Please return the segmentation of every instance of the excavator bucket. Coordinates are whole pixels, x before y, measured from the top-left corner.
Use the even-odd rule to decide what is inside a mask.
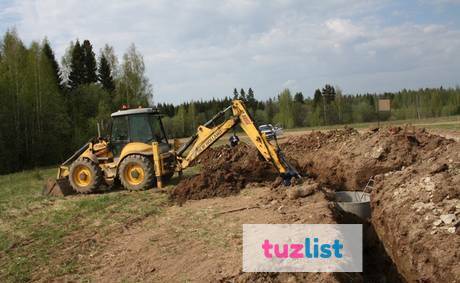
[[[42,193],[42,195],[47,196],[65,196],[73,194],[75,194],[75,192],[72,188],[67,178],[52,179],[50,178],[44,185]]]

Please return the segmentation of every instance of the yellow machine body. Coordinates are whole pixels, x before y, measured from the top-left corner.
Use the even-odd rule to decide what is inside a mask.
[[[118,155],[115,155],[111,141],[103,139],[94,140],[86,144],[58,168],[57,182],[48,182],[46,192],[51,193],[64,184],[67,179],[74,190],[81,192],[89,192],[97,188],[103,180],[106,184],[110,185],[118,178],[127,189],[133,189],[146,188],[155,182],[159,188],[176,172],[180,173],[185,169],[201,154],[232,129],[239,125],[263,157],[274,165],[278,171],[286,180],[300,175],[285,159],[283,154],[277,145],[271,144],[267,137],[259,131],[250,115],[241,100],[233,100],[230,106],[216,114],[210,121],[198,127],[196,132],[186,143],[181,145],[175,140],[172,145],[167,142],[129,142],[124,145]],[[127,115],[147,115],[148,110],[128,110]],[[231,109],[231,116],[215,126],[217,120],[224,117]],[[124,117],[122,112],[115,115]],[[164,133],[162,124],[161,128]]]

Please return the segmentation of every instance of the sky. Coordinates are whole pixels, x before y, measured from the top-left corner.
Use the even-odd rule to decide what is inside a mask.
[[[288,0],[255,1],[243,0],[192,0],[186,1],[160,0],[118,1],[96,0],[0,0],[0,33],[14,27],[25,44],[47,37],[60,61],[70,41],[89,39],[97,51],[107,43],[113,46],[120,59],[132,42],[144,56],[147,77],[153,85],[154,102],[180,103],[186,101],[232,96],[234,88],[253,89],[258,100],[273,97],[285,88],[311,96],[316,88],[321,88],[326,83],[341,87],[344,94],[393,92],[404,88],[416,89],[424,87],[453,87],[460,84],[460,0],[369,1],[355,0],[292,1]]]

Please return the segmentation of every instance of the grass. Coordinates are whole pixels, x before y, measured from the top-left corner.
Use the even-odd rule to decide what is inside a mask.
[[[456,115],[454,116],[438,117],[434,118],[416,119],[397,120],[389,121],[385,121],[379,122],[381,126],[403,125],[407,124],[432,129],[447,130],[460,131],[460,115]],[[300,127],[296,128],[284,129],[286,136],[292,133],[300,132],[305,131],[324,130],[328,130],[342,128],[346,126],[352,127],[358,129],[374,127],[377,127],[378,123],[376,122],[369,122],[367,123],[341,124],[323,126],[307,127]],[[213,144],[213,147],[220,146],[225,144],[229,144],[228,138],[234,133],[228,133]],[[238,131],[237,134],[241,141],[248,143],[252,143],[244,132]],[[181,141],[185,143],[186,138]],[[281,136],[281,140],[282,139],[285,135]]]
[[[63,275],[76,272],[84,275],[84,270],[79,270],[79,254],[94,252],[100,245],[91,244],[93,238],[103,240],[105,236],[150,216],[160,214],[167,203],[167,194],[158,193],[154,190],[136,192],[118,191],[96,194],[69,196],[65,198],[51,197],[45,197],[40,194],[45,179],[55,176],[55,169],[45,169],[35,170],[0,176],[0,282],[25,282],[38,279],[46,281],[51,278],[58,278]],[[184,174],[189,175],[195,173],[193,169]]]
[[[430,125],[430,124],[425,125],[424,127],[428,128],[433,129],[447,130],[460,131],[460,122],[458,123],[442,123]]]
[[[455,116],[439,117],[434,118],[414,119],[398,120],[388,121],[384,121],[380,122],[380,125],[386,126],[391,125],[403,125],[408,124],[416,126],[430,128],[435,129],[460,130],[460,115]],[[336,125],[321,126],[309,127],[305,127],[290,129],[285,130],[288,132],[304,131],[313,130],[320,130],[342,128],[347,124],[338,124]],[[379,124],[377,122],[369,122],[367,123],[360,123],[348,124],[346,125],[355,128],[364,128],[375,127]]]

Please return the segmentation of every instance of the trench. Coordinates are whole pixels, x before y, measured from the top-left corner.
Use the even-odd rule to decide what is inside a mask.
[[[333,213],[335,221],[340,224],[362,224],[363,230],[363,267],[362,278],[363,282],[383,282],[396,282],[394,283],[406,282],[398,270],[395,264],[385,250],[382,240],[378,236],[372,223],[369,218],[365,219],[361,218],[354,214],[344,211],[334,204],[335,199],[328,193],[327,197],[330,202],[330,207]],[[350,282],[348,274],[343,274],[337,273],[336,278],[341,282]]]

